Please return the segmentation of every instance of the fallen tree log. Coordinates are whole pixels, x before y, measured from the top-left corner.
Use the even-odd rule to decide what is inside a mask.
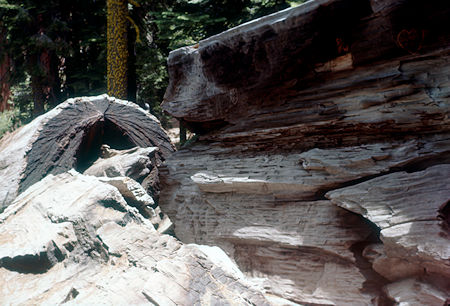
[[[450,201],[447,180],[450,175],[450,34],[448,1],[382,0],[315,0],[250,22],[203,40],[195,45],[172,51],[168,60],[170,82],[162,108],[197,133],[197,141],[171,155],[160,170],[162,190],[158,203],[174,224],[174,232],[181,241],[219,246],[238,264],[239,268],[269,293],[300,304],[329,305],[391,305],[399,303],[441,306],[450,294],[448,283]]]
[[[159,234],[150,221],[130,205],[137,202],[130,193],[136,188],[129,185],[118,186],[119,179],[109,180],[82,175],[72,170],[56,176],[49,175],[20,195],[0,216],[0,305],[60,304],[69,303],[87,305],[205,305],[205,300],[212,305],[222,305],[230,300],[232,305],[271,305],[261,292],[251,287],[244,276],[220,248],[194,245],[184,245],[172,236]],[[130,182],[129,178],[122,177],[123,182]]]
[[[198,45],[181,48],[171,52],[168,59],[170,82],[164,98],[163,109],[180,120],[203,140],[217,142],[229,147],[240,145],[258,151],[322,148],[344,145],[351,146],[363,143],[405,138],[411,135],[449,133],[448,80],[450,61],[449,6],[447,0],[422,1],[374,0],[314,0],[295,8],[282,11],[239,26],[201,41]]]
[[[70,99],[60,105],[51,111],[37,118],[29,124],[3,138],[0,142],[0,212],[22,192],[48,174],[58,174],[74,168],[80,171],[84,171],[99,157],[101,144],[106,144],[115,149],[126,149],[137,146],[142,147],[158,147],[157,157],[158,163],[164,160],[174,149],[167,135],[156,118],[136,105],[132,103],[101,95],[101,96]]]

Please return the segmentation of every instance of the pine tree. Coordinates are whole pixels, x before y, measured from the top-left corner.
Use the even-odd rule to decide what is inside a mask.
[[[127,33],[128,29],[128,22],[127,18],[128,14],[127,4],[127,0],[107,0],[107,90],[109,95],[122,99],[127,99],[127,77],[128,55]]]

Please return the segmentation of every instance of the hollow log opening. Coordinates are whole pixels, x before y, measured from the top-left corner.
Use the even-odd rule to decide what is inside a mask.
[[[83,172],[93,164],[97,159],[101,157],[101,146],[104,144],[108,145],[111,149],[124,150],[139,146],[131,140],[127,134],[128,133],[106,118],[105,120],[101,120],[92,125],[86,133],[78,149],[76,156],[76,164],[75,169],[79,172]]]
[[[87,131],[85,136],[82,141],[77,151],[76,158],[76,164],[75,169],[82,173],[97,160],[100,156],[100,149],[103,139],[102,141],[104,130],[104,121],[98,121]]]
[[[46,118],[40,120],[36,127],[30,129],[30,133],[36,133],[29,144],[24,149],[23,172],[18,172],[18,193],[20,193],[49,174],[57,175],[74,168],[81,173],[100,157],[100,149],[102,144],[107,144],[111,148],[120,150],[129,149],[133,147],[158,147],[158,160],[164,160],[174,149],[167,135],[156,118],[145,112],[136,105],[131,103],[103,96],[89,98],[85,97],[67,101],[54,110],[44,115]]]
[[[13,271],[20,273],[42,274],[48,271],[52,266],[52,265],[45,252],[41,252],[40,254],[32,255],[19,256],[14,258],[8,258],[10,257],[3,258],[1,262],[1,266],[8,270]]]
[[[103,144],[108,144],[111,148],[119,150],[125,150],[137,146],[128,135],[126,131],[112,122],[106,118],[104,125],[103,138]]]

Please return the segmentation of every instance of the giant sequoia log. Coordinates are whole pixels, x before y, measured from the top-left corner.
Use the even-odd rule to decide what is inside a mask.
[[[427,305],[443,305],[450,293],[448,282],[450,270],[449,233],[450,173],[450,33],[450,6],[446,0],[316,0],[248,23],[202,41],[198,45],[174,50],[169,57],[170,84],[166,92],[163,108],[199,135],[198,142],[175,153],[168,158],[164,172],[166,187],[161,193],[160,204],[175,225],[175,233],[184,242],[219,245],[233,258],[240,268],[268,293],[299,303],[353,305],[405,303]]]
[[[58,174],[74,168],[82,172],[99,157],[101,144],[109,144],[112,148],[123,149],[137,146],[144,147],[158,147],[157,159],[159,164],[173,151],[173,147],[169,139],[156,118],[132,103],[119,100],[103,95],[102,96],[71,99],[61,104],[51,111],[37,118],[29,124],[10,134],[0,140],[0,209],[6,207],[18,194],[40,180],[48,174]]]
[[[56,176],[49,175],[22,193],[0,216],[0,304],[5,305],[38,305],[43,304],[56,305],[68,303],[80,305],[221,305],[228,302],[237,305],[270,305],[262,293],[252,288],[238,270],[220,249],[195,245],[184,245],[171,236],[158,234],[151,222],[129,204],[137,204],[128,198],[128,194],[136,191],[135,187],[117,186],[118,180],[128,178],[118,178],[115,182],[101,178],[86,176],[71,170]]]
[[[188,126],[206,139],[267,149],[280,147],[301,149],[322,146],[349,145],[394,137],[448,131],[447,77],[449,73],[450,9],[447,0],[424,1],[364,0],[314,0],[294,9],[289,9],[243,25],[200,42],[198,47],[186,47],[173,51],[169,57],[170,84],[165,96],[163,108],[174,116],[185,121]]]
[[[0,304],[13,305],[36,304],[139,305],[143,304],[160,305],[246,304],[253,305],[271,305],[260,290],[254,289],[223,251],[216,247],[185,245],[175,238],[166,234],[171,231],[171,222],[157,205],[155,186],[158,180],[158,166],[173,150],[168,137],[156,119],[134,104],[105,96],[71,99],[2,140],[0,144],[0,187],[3,203],[8,205],[0,214]],[[151,195],[146,191],[151,187]],[[95,163],[85,170],[96,159]]]

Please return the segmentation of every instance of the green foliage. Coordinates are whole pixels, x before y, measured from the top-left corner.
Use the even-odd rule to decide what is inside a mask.
[[[32,114],[33,105],[29,77],[22,82],[15,85],[12,89],[13,94],[11,98],[11,101],[16,107],[10,110],[7,110],[0,114],[0,139],[4,133],[11,131],[29,122],[32,118],[31,114]]]
[[[0,114],[0,138],[7,132],[13,130],[14,128],[14,119],[16,115],[16,110],[8,110],[1,113]]]
[[[148,47],[143,45],[138,45],[136,49],[137,56],[136,61],[137,89],[137,103],[142,106],[146,103],[150,106],[150,110],[161,122],[167,128],[169,121],[169,116],[164,113],[160,105],[168,83],[168,75],[166,67],[166,56],[162,53],[160,49],[155,46]]]
[[[183,46],[194,44],[200,40],[219,33],[233,27],[248,21],[292,6],[295,6],[305,1],[299,0],[290,1],[282,0],[176,0],[170,2],[168,6],[163,10],[150,12],[152,19],[158,28],[158,43],[170,50]]]
[[[106,92],[106,1],[77,0],[73,1],[65,1],[57,0],[66,6],[64,22],[69,32],[64,38],[68,46],[61,55],[66,61],[62,67],[65,78],[62,83],[62,100],[72,97],[87,95],[98,95]]]
[[[52,88],[54,102],[50,101],[51,95],[46,96],[47,108],[74,96],[95,95],[106,92],[106,0],[75,0],[71,1],[53,0],[46,1],[30,0],[0,0],[0,41],[4,37],[0,44],[0,60],[6,52],[13,60],[13,102],[17,110],[4,117],[16,118],[14,124],[8,119],[3,120],[5,126],[16,125],[29,119],[33,105],[33,101],[31,89],[37,86],[32,82],[39,79],[41,88]],[[205,0],[139,0],[139,6],[129,5],[130,16],[139,28],[141,42],[136,44],[129,54],[137,56],[135,63],[137,92],[136,102],[142,106],[148,102],[151,112],[159,118],[165,126],[168,122],[168,116],[164,114],[160,106],[168,81],[167,65],[166,61],[169,51],[182,46],[194,44],[203,39],[250,20],[304,2],[302,0]],[[40,61],[40,57],[45,51],[51,59],[50,72]],[[130,26],[130,33],[135,32],[134,28]]]
[[[53,106],[70,97],[84,95],[90,95],[104,93],[106,88],[106,70],[105,29],[106,25],[104,1],[77,0],[73,1],[52,0],[48,1],[28,0],[23,1],[13,0],[0,0],[0,32],[6,33],[3,38],[2,45],[3,52],[9,54],[13,61],[12,86],[24,81],[27,77],[31,77],[31,87],[44,93],[44,102]]]
[[[136,49],[137,59],[136,67],[138,92],[137,101],[140,104],[148,103],[153,113],[164,123],[168,122],[159,105],[162,100],[168,81],[167,67],[166,59],[170,51],[183,46],[192,45],[203,39],[221,32],[245,22],[305,2],[304,0],[295,0],[291,1],[281,0],[168,0],[164,2],[146,1],[140,1],[141,8],[133,8],[140,17],[139,24],[145,34],[142,44],[138,44]]]
[[[12,91],[11,104],[15,105],[14,112],[13,124],[14,128],[18,127],[31,121],[32,117],[33,104],[31,88],[30,83],[30,79],[28,76],[25,80],[17,84],[12,87]]]

